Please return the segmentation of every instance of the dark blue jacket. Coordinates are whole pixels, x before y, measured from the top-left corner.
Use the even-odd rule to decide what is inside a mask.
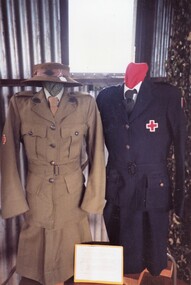
[[[101,91],[97,98],[97,102],[101,115],[103,126],[106,146],[108,151],[108,156],[106,186],[106,205],[104,209],[104,218],[109,239],[112,244],[122,245],[124,249],[124,274],[138,273],[147,268],[151,274],[158,275],[167,265],[167,248],[168,226],[169,221],[168,212],[172,207],[176,214],[181,217],[183,213],[184,199],[184,173],[185,133],[185,120],[183,111],[181,107],[181,97],[178,88],[164,83],[153,83],[149,80],[145,80],[142,84],[134,107],[131,114],[128,116],[124,106],[124,85],[109,87]],[[175,177],[173,183],[169,176],[168,164],[169,153],[173,144],[175,159]]]
[[[126,206],[131,205],[131,208],[141,210],[158,209],[156,208],[170,209],[172,205],[172,197],[174,192],[174,200],[173,207],[177,216],[182,216],[184,201],[184,164],[185,142],[185,120],[181,104],[181,97],[178,88],[166,83],[153,83],[149,80],[145,80],[142,84],[139,92],[135,106],[128,119],[123,103],[123,99],[124,85],[108,87],[101,91],[97,98],[97,102],[101,115],[104,129],[105,141],[109,154],[107,169],[107,187],[106,200],[113,200],[120,205]],[[175,189],[172,190],[169,179],[167,167],[167,160],[171,144],[173,144],[176,164]],[[133,176],[135,183],[131,184]],[[127,175],[123,175],[125,168]],[[124,189],[128,185],[128,192]],[[118,186],[115,184],[118,179]]]

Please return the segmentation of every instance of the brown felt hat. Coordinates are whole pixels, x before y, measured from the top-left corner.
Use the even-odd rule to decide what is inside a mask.
[[[50,62],[47,63],[37,64],[33,66],[33,75],[32,77],[28,79],[23,81],[24,85],[43,87],[42,82],[54,82],[61,83],[65,86],[72,87],[76,86],[80,86],[83,85],[70,77],[70,70],[68,66],[60,63]]]

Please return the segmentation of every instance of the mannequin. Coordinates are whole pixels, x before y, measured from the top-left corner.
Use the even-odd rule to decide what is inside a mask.
[[[109,154],[106,170],[106,205],[104,209],[104,217],[110,243],[124,246],[124,274],[141,273],[146,267],[152,275],[158,275],[167,265],[167,253],[168,219],[169,211],[173,210],[177,216],[182,217],[184,205],[184,176],[185,132],[185,120],[183,111],[181,107],[181,97],[178,88],[166,83],[154,83],[146,76],[148,69],[147,63],[131,63],[127,66],[123,84],[103,89],[98,95],[97,102],[101,115],[103,126],[106,146]],[[167,158],[171,143],[174,144],[176,163],[176,182],[175,189],[171,189],[167,166]],[[137,87],[136,101],[132,111],[127,116],[127,110],[124,103],[124,94],[127,89],[133,89]]]
[[[50,95],[50,96],[55,97],[60,93],[63,94],[64,90],[63,84],[51,82],[44,82],[43,85],[43,87],[47,90]],[[20,285],[30,285],[31,282],[31,285],[39,284],[41,284],[37,282],[29,279],[23,278],[22,278],[19,284]],[[59,282],[59,283],[54,284],[56,285],[62,285],[65,283],[63,282]]]
[[[43,86],[48,92],[51,96],[56,97],[60,92],[61,94],[65,91],[64,90],[63,84],[51,82],[45,82],[44,81]],[[55,285],[61,285],[65,284],[62,282],[58,282],[60,283],[56,283]]]
[[[61,91],[62,89],[63,93],[62,91],[63,94],[64,90],[63,84],[59,83],[49,82],[44,82],[43,85],[44,88],[48,91],[50,95],[54,97],[58,95]]]
[[[144,80],[146,76],[148,69],[148,65],[145,63],[136,63],[130,62],[132,63],[129,63],[126,69],[124,81],[125,82],[125,86],[131,89],[135,88],[135,86]]]
[[[124,81],[124,99],[123,104],[126,110],[127,114],[128,117],[131,112],[135,105],[138,93],[140,89],[142,82],[145,78],[148,70],[148,65],[145,63],[130,63],[127,67],[126,69]]]
[[[105,163],[103,133],[101,119],[94,98],[88,94],[70,91],[69,87],[82,86],[79,82],[70,77],[68,66],[58,63],[43,63],[34,66],[32,77],[24,81],[26,85],[42,87],[39,91],[34,94],[27,91],[23,91],[16,94],[11,98],[7,117],[3,132],[2,147],[2,158],[1,179],[2,216],[6,219],[20,215],[24,215],[24,222],[20,233],[16,265],[16,272],[22,277],[19,285],[61,285],[73,275],[74,244],[88,242],[92,240],[88,218],[88,213],[102,213],[104,207]],[[19,176],[19,164],[18,155],[21,142],[27,158],[27,180],[24,189]],[[81,164],[81,154],[84,140],[87,147],[85,151],[88,159],[89,170],[86,185]],[[49,98],[58,97],[59,103],[54,110],[49,105]]]

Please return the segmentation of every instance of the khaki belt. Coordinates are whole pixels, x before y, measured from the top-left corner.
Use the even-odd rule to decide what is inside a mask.
[[[81,168],[79,161],[74,161],[63,164],[57,164],[53,161],[49,162],[51,163],[44,165],[43,163],[42,165],[33,163],[30,162],[28,165],[28,170],[33,173],[37,174],[52,175],[52,174],[56,176],[59,175],[65,175],[77,170],[77,169]]]

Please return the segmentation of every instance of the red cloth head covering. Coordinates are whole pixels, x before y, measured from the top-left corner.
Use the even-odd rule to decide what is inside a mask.
[[[144,80],[145,77],[148,70],[148,66],[147,63],[132,63],[132,62],[127,66],[125,76],[125,84],[128,88],[132,89],[135,86],[140,82]]]

